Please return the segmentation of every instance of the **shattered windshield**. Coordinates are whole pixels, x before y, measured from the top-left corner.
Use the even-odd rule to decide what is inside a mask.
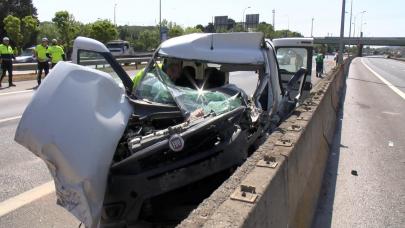
[[[179,106],[185,115],[192,113],[198,109],[202,109],[205,115],[213,112],[217,115],[233,110],[242,105],[242,100],[239,94],[233,95],[233,96],[213,90],[203,90],[198,88],[194,89],[178,86],[177,87],[172,80],[161,68],[161,66],[156,65],[148,69],[147,69],[140,83],[136,89],[135,94],[138,99],[143,99],[152,102]]]

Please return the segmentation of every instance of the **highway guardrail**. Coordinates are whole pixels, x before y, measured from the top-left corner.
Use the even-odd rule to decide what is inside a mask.
[[[142,63],[144,62],[148,62],[150,60],[151,56],[146,57],[126,58],[120,58],[116,60],[121,64],[127,65],[130,64],[135,64],[135,66],[137,66]],[[14,64],[13,65],[13,70],[16,71],[31,71],[29,70],[35,71],[37,68],[37,63],[16,63]],[[79,64],[82,65],[90,65],[101,66],[101,67],[106,64],[105,60],[99,60],[95,59],[97,60],[89,60],[83,61]]]

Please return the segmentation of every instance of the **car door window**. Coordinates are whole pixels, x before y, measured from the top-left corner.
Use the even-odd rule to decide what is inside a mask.
[[[307,56],[308,54],[307,49],[303,48],[279,48],[277,51],[277,61],[278,59],[280,69],[283,69],[286,73],[293,74],[298,71],[301,67],[307,68]]]
[[[279,64],[279,69],[282,84],[284,89],[286,89],[288,83],[297,71],[302,67],[308,69],[308,51],[306,48],[294,47],[281,47],[277,49],[277,60]],[[300,90],[304,77],[297,81],[291,86],[292,90],[290,93],[290,97],[296,97]]]
[[[108,73],[118,84],[122,84],[122,82],[120,78],[119,78],[117,74],[105,58],[104,56],[97,52],[89,51],[85,50],[81,50],[79,51],[78,60],[78,64],[84,66],[94,69],[95,69]]]

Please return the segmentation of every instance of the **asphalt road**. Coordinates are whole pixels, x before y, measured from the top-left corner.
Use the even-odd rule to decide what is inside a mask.
[[[336,133],[329,158],[317,211],[313,226],[317,228],[334,227],[405,227],[405,73],[405,63],[393,60],[378,58],[356,58],[352,63],[348,76],[346,93]]]
[[[80,222],[63,209],[55,204],[56,200],[54,193],[44,193],[41,189],[42,185],[52,186],[52,179],[44,163],[30,152],[26,149],[14,142],[14,136],[18,123],[20,117],[35,92],[32,88],[36,85],[36,81],[26,81],[22,82],[16,82],[17,87],[6,87],[0,88],[0,197],[0,227],[70,227],[77,227]],[[231,74],[231,83],[235,83],[241,88],[245,89],[250,96],[256,87],[257,81],[257,77],[254,72],[246,73],[236,72]],[[20,196],[34,197],[33,202],[27,203],[25,197],[23,201]],[[134,76],[137,71],[129,71],[129,75]],[[8,85],[3,82],[3,86]]]

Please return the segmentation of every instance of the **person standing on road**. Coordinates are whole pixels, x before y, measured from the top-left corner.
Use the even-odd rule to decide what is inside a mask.
[[[334,57],[334,59],[337,67],[338,63],[338,60],[339,52],[337,51]]]
[[[14,53],[12,48],[9,44],[9,40],[10,41],[8,37],[4,37],[3,40],[3,44],[0,45],[0,59],[2,71],[2,74],[0,80],[0,86],[1,88],[1,83],[6,74],[6,71],[8,71],[9,83],[9,87],[16,86],[16,85],[12,83],[13,70],[13,66],[12,59],[16,60],[15,59]]]
[[[52,39],[52,45],[48,47],[48,51],[47,58],[48,56],[51,60],[51,68],[52,68],[60,61],[66,61],[65,54],[62,48],[57,44],[57,40],[56,39]]]
[[[316,62],[316,77],[322,77],[324,61],[324,57],[325,58],[323,54],[322,53],[318,53],[318,54],[315,60]]]
[[[38,87],[41,83],[42,71],[44,71],[46,77],[49,72],[49,70],[48,55],[47,57],[48,51],[48,39],[46,38],[42,38],[42,42],[35,47],[35,55],[37,59],[38,65],[38,72],[37,77]]]

